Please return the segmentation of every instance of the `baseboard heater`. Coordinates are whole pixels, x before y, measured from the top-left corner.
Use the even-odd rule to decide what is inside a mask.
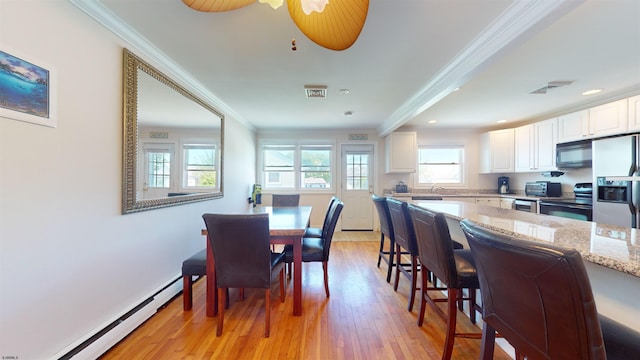
[[[152,295],[131,309],[114,321],[110,323],[82,342],[61,356],[57,357],[58,360],[79,359],[87,359],[92,360],[97,358],[103,354],[152,316],[162,307],[182,291],[182,277],[178,277],[170,282]]]

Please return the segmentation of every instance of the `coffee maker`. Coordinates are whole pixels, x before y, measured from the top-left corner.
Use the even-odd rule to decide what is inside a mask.
[[[503,194],[508,194],[509,192],[509,177],[504,176],[500,176],[498,179],[498,193]]]

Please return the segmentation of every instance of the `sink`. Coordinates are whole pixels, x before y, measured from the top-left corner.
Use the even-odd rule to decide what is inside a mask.
[[[412,195],[411,199],[414,200],[443,200],[442,196],[437,194],[429,194],[421,195],[423,194],[419,195]]]

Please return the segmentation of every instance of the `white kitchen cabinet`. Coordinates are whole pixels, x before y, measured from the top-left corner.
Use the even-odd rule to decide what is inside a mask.
[[[640,95],[628,98],[628,129],[631,133],[631,131],[640,131]]]
[[[480,135],[479,148],[479,173],[501,173],[514,172],[514,129],[505,129],[488,132]]]
[[[417,132],[393,132],[385,138],[386,155],[385,170],[386,173],[413,173],[416,171],[417,147]]]
[[[598,137],[626,133],[628,128],[628,99],[623,99],[618,101],[613,102],[594,107],[589,109],[589,123],[590,135],[593,137]]]
[[[472,203],[476,204],[476,198],[474,197],[462,197],[457,196],[453,197],[448,197],[443,199],[445,200],[458,201]]]
[[[558,143],[568,142],[611,135],[624,134],[629,130],[628,99],[620,100],[597,106],[581,111],[565,115],[558,117],[558,126],[559,130]]]
[[[545,171],[556,169],[555,162],[555,148],[557,141],[557,119],[555,118],[515,128],[514,134],[515,144],[515,150],[514,167],[516,172]]]
[[[501,204],[501,199],[498,197],[477,197],[476,200],[476,204],[486,206],[497,207],[499,208]]]
[[[500,205],[499,207],[503,209],[513,209],[513,206],[515,199],[511,198],[501,198],[500,201]]]
[[[576,112],[567,114],[558,117],[558,143],[571,142],[585,139],[589,137],[589,110],[583,110]]]

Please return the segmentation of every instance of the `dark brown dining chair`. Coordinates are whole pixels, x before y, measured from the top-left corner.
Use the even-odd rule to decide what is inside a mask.
[[[475,312],[482,309],[476,302],[476,291],[480,288],[476,269],[473,263],[471,251],[462,249],[454,250],[454,244],[451,238],[447,222],[443,214],[435,212],[413,205],[408,205],[408,210],[415,232],[422,274],[421,279],[420,312],[418,316],[418,325],[422,327],[427,303],[431,304],[436,313],[446,322],[447,328],[442,359],[451,359],[455,337],[473,338],[480,339],[482,333],[460,333],[456,332],[458,308],[456,306],[459,300],[468,300],[471,321],[475,324]],[[439,286],[434,283],[429,284],[429,272],[446,286]],[[436,303],[447,302],[446,311],[442,310]],[[464,289],[468,289],[468,296],[464,296]],[[446,290],[446,298],[441,297]],[[437,293],[437,297],[431,295]]]
[[[395,264],[395,244],[393,226],[387,202],[386,201],[386,197],[378,196],[373,193],[372,199],[378,214],[381,234],[380,241],[377,264],[379,268],[382,259],[386,262],[388,267],[386,281],[389,283],[391,279],[392,271]],[[388,251],[385,245],[385,238],[389,238],[389,244]]]
[[[408,214],[407,203],[393,198],[386,198],[394,234],[395,246],[396,244],[395,253],[396,257],[395,262],[396,272],[394,284],[394,290],[397,291],[401,274],[405,275],[411,283],[410,292],[408,298],[408,311],[412,311],[417,290],[418,260],[418,249],[414,229]],[[409,262],[403,262],[402,258],[405,253],[409,258]]]
[[[333,202],[338,199],[335,195],[330,200],[326,211],[325,216],[322,227],[307,227],[305,231],[304,237],[313,237],[318,238],[322,237],[323,230],[327,224],[330,220],[330,212]]]
[[[284,253],[272,253],[270,249],[269,214],[238,215],[234,214],[204,214],[203,218],[205,222],[214,259],[215,266],[216,286],[218,293],[218,322],[216,335],[220,336],[223,330],[224,316],[224,305],[226,301],[226,290],[231,287],[240,288],[265,288],[265,337],[269,337],[270,331],[270,322],[271,304],[270,300],[271,280],[274,273],[279,273],[280,289],[280,300],[284,303]]]
[[[300,195],[298,194],[273,194],[272,197],[272,206],[276,207],[291,206],[299,206]]]
[[[576,250],[563,248],[549,244],[515,239],[503,234],[488,230],[468,220],[462,220],[461,226],[471,248],[478,272],[482,297],[484,326],[483,330],[482,359],[492,359],[496,331],[516,349],[516,359],[578,359],[585,360],[608,359],[640,359],[640,337],[639,333],[607,318],[598,315],[590,283],[582,257]]]
[[[302,262],[321,262],[323,267],[325,292],[328,298],[330,295],[328,280],[328,264],[331,244],[337,222],[344,206],[343,202],[337,198],[333,203],[329,212],[330,216],[330,220],[326,227],[323,228],[323,236],[320,238],[302,238]],[[284,250],[286,255],[285,261],[290,265],[293,261],[293,245],[286,245]]]

